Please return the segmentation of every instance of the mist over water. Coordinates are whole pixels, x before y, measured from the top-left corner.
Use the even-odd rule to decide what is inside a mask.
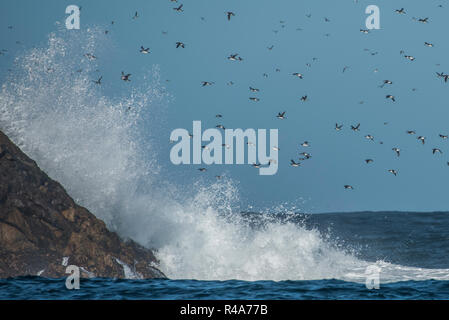
[[[160,269],[170,278],[209,280],[239,279],[244,280],[302,280],[335,278],[364,281],[364,270],[369,263],[340,248],[316,230],[307,229],[298,223],[277,221],[261,215],[257,228],[243,219],[238,208],[239,192],[237,185],[229,178],[212,183],[199,182],[191,188],[195,192],[186,192],[173,181],[166,182],[159,169],[166,164],[157,160],[158,143],[168,143],[168,137],[147,136],[153,130],[155,106],[168,105],[168,97],[160,81],[157,67],[147,70],[143,81],[125,97],[111,97],[104,93],[103,88],[91,80],[98,78],[98,61],[84,56],[88,53],[100,56],[103,47],[110,45],[100,30],[93,28],[75,34],[62,30],[49,35],[47,44],[41,48],[32,49],[17,58],[15,63],[18,68],[2,86],[0,97],[0,128],[52,178],[60,182],[78,203],[106,222],[109,228],[150,248],[154,248],[160,261]],[[391,280],[400,280],[404,273],[426,277],[446,277],[444,270],[428,270],[403,267],[377,262],[390,271]]]

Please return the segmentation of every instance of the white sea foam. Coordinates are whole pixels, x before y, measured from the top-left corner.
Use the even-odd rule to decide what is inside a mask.
[[[262,220],[256,228],[245,222],[238,213],[238,187],[230,178],[210,184],[199,183],[189,188],[195,191],[187,193],[173,181],[167,183],[159,173],[159,167],[170,163],[158,162],[154,152],[158,143],[166,143],[169,137],[160,137],[160,141],[145,136],[152,131],[154,105],[162,105],[166,99],[156,67],[148,71],[142,86],[134,89],[124,98],[107,96],[101,87],[92,82],[92,73],[97,67],[96,62],[84,57],[85,53],[96,53],[104,44],[104,35],[94,28],[74,34],[62,30],[50,35],[47,45],[39,49],[34,49],[17,58],[16,64],[19,68],[2,87],[0,98],[0,128],[7,134],[53,178],[62,183],[72,197],[99,217],[122,236],[132,238],[145,246],[157,249],[157,256],[160,260],[160,269],[170,278],[268,280],[296,280],[336,278],[364,282],[364,270],[369,264],[336,247],[320,233],[289,222]],[[383,264],[385,281],[447,277],[448,271],[412,268]]]

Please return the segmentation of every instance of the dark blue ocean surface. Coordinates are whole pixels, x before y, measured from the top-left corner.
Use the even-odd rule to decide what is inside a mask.
[[[0,280],[0,299],[252,299],[445,299],[449,299],[449,213],[360,212],[358,213],[343,213],[303,215],[299,214],[289,215],[280,214],[265,216],[253,213],[244,213],[242,223],[249,223],[254,230],[263,230],[264,226],[272,220],[278,223],[292,223],[308,230],[318,230],[327,243],[341,250],[352,252],[350,256],[338,255],[338,259],[356,259],[355,264],[346,264],[342,261],[325,255],[330,253],[320,247],[306,255],[301,256],[304,265],[308,263],[307,258],[318,262],[316,269],[321,268],[331,273],[334,269],[341,268],[338,280],[326,272],[314,273],[308,269],[302,273],[293,271],[290,275],[293,280],[281,281],[249,281],[237,280],[215,281],[191,280],[135,280],[103,279],[97,278],[81,279],[80,290],[67,290],[65,284],[65,279],[47,279],[35,276]],[[377,264],[381,269],[379,283],[381,288],[369,290],[366,286],[366,267]],[[295,267],[301,268],[301,263]],[[265,279],[270,279],[268,273]]]
[[[449,299],[449,281],[435,281],[437,280],[399,282],[381,285],[379,289],[368,290],[364,284],[334,280],[294,281],[257,281],[253,282],[232,280],[224,281],[170,280],[131,280],[95,279],[81,280],[80,290],[68,290],[65,286],[65,279],[46,279],[38,277],[20,277],[20,278],[0,280],[0,299],[120,299],[167,299],[171,300],[180,299],[276,299],[372,299]]]

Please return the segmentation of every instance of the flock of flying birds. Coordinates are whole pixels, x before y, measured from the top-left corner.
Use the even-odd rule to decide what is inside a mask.
[[[298,160],[291,159],[289,164],[293,167],[300,167],[303,161],[311,159],[312,155],[308,152],[299,152]],[[244,59],[237,53],[233,53],[226,58],[231,61],[240,62]],[[448,82],[449,75],[442,72],[436,72],[436,76],[444,80],[444,82]],[[429,17],[419,18],[413,17],[412,19],[420,23],[429,23]],[[224,13],[226,18],[229,22],[236,14],[230,10]],[[392,85],[393,81],[389,80],[385,80],[378,86],[381,88]],[[277,114],[276,118],[282,120],[287,119],[285,110]],[[412,61],[416,60],[414,56],[405,54],[401,49],[400,53],[406,59]],[[131,74],[125,74],[123,71],[120,78],[124,81],[130,81]],[[360,123],[356,124],[350,125],[350,129],[355,132],[360,131]],[[216,84],[212,81],[202,81],[200,86],[205,87]],[[398,146],[391,149],[398,158],[401,154],[401,150]],[[300,79],[304,79],[304,74],[294,71],[291,75]],[[172,9],[177,12],[184,12],[182,3]],[[426,140],[425,136],[420,135],[416,137],[419,142],[424,145]],[[140,46],[140,53],[145,54],[150,53],[150,49]],[[387,172],[395,176],[399,175],[397,169],[387,169]],[[175,42],[175,48],[184,48],[187,46],[182,42]],[[388,94],[384,97],[396,103],[395,95]],[[254,94],[258,93],[260,89],[249,86],[249,91]],[[431,154],[442,154],[441,149],[434,147]],[[299,145],[305,149],[310,146],[309,141],[305,141]],[[404,8],[394,10],[398,14],[405,15],[406,12]],[[344,125],[336,123],[334,130],[341,131]],[[254,102],[260,101],[260,97],[252,96],[248,99]],[[444,140],[448,140],[448,135],[439,133],[439,137]],[[366,164],[374,163],[374,159],[369,158],[364,160]],[[261,163],[253,163],[251,167],[258,168],[263,166]],[[374,141],[374,137],[368,133],[365,137],[368,140]],[[425,47],[434,47],[434,43],[424,42]],[[405,134],[414,135],[417,133],[413,130],[407,130]],[[307,101],[309,96],[305,95],[299,98],[303,102]],[[346,189],[355,189],[352,185],[347,184],[343,186]],[[360,32],[367,34],[370,30],[360,28]],[[225,130],[225,128],[221,123],[215,127]],[[202,172],[206,172],[208,170],[205,167],[197,169]],[[137,11],[132,18],[136,20],[139,16]],[[254,146],[254,143],[248,140],[247,145]],[[102,77],[95,81],[95,83],[100,84]],[[266,49],[271,50],[275,47],[273,44]],[[273,151],[280,151],[279,147],[275,146]],[[217,114],[215,118],[222,118],[222,114]],[[324,22],[330,22],[329,18],[325,17]],[[342,72],[345,72],[349,67],[345,66]],[[312,14],[306,14],[306,17],[310,18]],[[267,165],[276,160],[271,159]],[[263,76],[268,78],[268,74],[264,73]],[[189,134],[190,138],[194,138],[192,134]],[[228,148],[228,145],[224,144],[222,146]],[[231,80],[228,85],[234,84]],[[202,146],[203,149],[207,149],[207,146]],[[177,2],[177,0],[169,0],[172,2]],[[280,21],[283,27],[284,21]],[[277,33],[277,29],[272,31]],[[318,58],[313,58],[314,62]],[[276,69],[277,73],[281,70]],[[222,176],[216,176],[218,179]],[[377,52],[370,54],[375,55]],[[384,144],[381,140],[379,143]],[[437,6],[442,8],[442,5]],[[205,18],[201,17],[202,21]],[[449,160],[447,163],[449,167]]]
[[[308,152],[300,152],[298,159],[290,159],[290,166],[295,167],[301,167],[302,162],[312,158],[312,155]],[[261,90],[250,86],[249,90],[253,95],[249,97],[250,101],[256,102],[260,101],[256,94]],[[233,53],[226,57],[229,61],[240,62],[244,60],[238,53]],[[170,0],[170,2],[177,3],[173,10],[179,13],[184,12],[184,5],[176,2],[179,0]],[[223,18],[230,22],[237,15],[232,11],[226,11]],[[442,72],[436,72],[436,76],[446,82],[449,80],[449,74]],[[412,16],[412,20],[425,24],[430,22],[429,17],[417,18]],[[131,74],[121,71],[121,79],[125,82],[131,81]],[[404,58],[410,61],[414,61],[416,57],[406,54],[401,49],[400,53]],[[139,51],[142,54],[150,54],[152,50],[141,45]],[[179,41],[174,43],[175,49],[182,49],[186,47],[185,43]],[[392,85],[394,81],[388,80],[384,80],[379,86],[381,88]],[[285,110],[276,115],[276,119],[283,120],[287,119]],[[354,132],[359,132],[361,123],[350,125],[350,129]],[[401,149],[393,146],[392,151],[396,157],[401,157]],[[423,145],[426,143],[426,137],[422,135],[417,135],[417,141]],[[202,81],[200,86],[205,87],[214,85],[214,81]],[[433,155],[442,154],[441,148],[433,147],[431,151]],[[396,14],[403,15],[408,14],[404,8],[394,10]],[[89,52],[84,55],[88,60],[94,60],[98,58]],[[300,79],[304,79],[304,75],[298,72],[294,72],[290,75]],[[343,130],[344,125],[336,122],[334,130],[339,131]],[[387,169],[386,171],[395,176],[398,176],[398,169]],[[387,94],[384,98],[396,102],[395,96],[391,94]],[[302,149],[310,146],[309,141],[305,141],[299,145]],[[92,82],[101,86],[103,77],[101,76]],[[442,140],[447,140],[449,135],[440,133],[439,136]],[[301,102],[306,102],[308,98],[307,94],[299,98]],[[416,135],[415,130],[408,130],[404,134],[412,135]],[[368,140],[374,141],[374,137],[369,134],[363,136]],[[374,159],[369,158],[364,160],[366,164],[374,163]],[[434,43],[424,42],[425,46],[430,48],[434,47]],[[137,10],[131,19],[137,19],[140,17]],[[345,184],[344,189],[354,189],[353,185]],[[253,163],[252,166],[258,168],[265,165],[258,163]],[[367,34],[372,31],[365,29],[360,29],[361,33]],[[202,172],[208,171],[205,167],[197,169]],[[226,129],[222,124],[215,126],[221,129]],[[5,54],[8,50],[2,49],[0,55]],[[279,151],[280,147],[274,146],[273,151]],[[248,140],[247,145],[252,146],[256,145]],[[266,48],[271,51],[275,46],[272,45]],[[285,21],[280,21],[282,27],[285,27]],[[343,74],[350,66],[344,66]],[[222,114],[217,114],[215,118],[222,118]],[[330,22],[329,18],[325,17],[324,22]],[[233,85],[234,81],[229,81],[227,85]],[[311,14],[306,14],[306,18],[311,18]],[[377,54],[377,52],[371,52],[371,56]],[[264,73],[262,77],[268,77],[268,74]],[[224,144],[222,146],[228,148],[228,145]],[[202,146],[203,149],[207,149],[207,146]],[[206,20],[202,16],[200,20]],[[297,32],[303,29],[297,28]],[[106,29],[105,34],[110,33]],[[273,30],[275,34],[279,30]],[[314,56],[313,61],[318,60]],[[449,166],[449,160],[445,163]],[[162,31],[163,35],[168,32]],[[14,27],[10,26],[7,28],[11,29]],[[305,65],[310,66],[310,62]],[[276,68],[276,72],[281,71]],[[384,144],[380,140],[379,144]],[[441,8],[442,4],[437,6]],[[218,179],[222,176],[216,176]],[[192,134],[188,134],[192,138]],[[114,21],[110,23],[113,25]]]

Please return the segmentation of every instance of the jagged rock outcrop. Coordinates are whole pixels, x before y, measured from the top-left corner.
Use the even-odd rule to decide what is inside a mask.
[[[108,230],[104,222],[98,219],[86,209],[76,204],[59,183],[51,179],[27,156],[0,131],[0,278],[12,277],[24,275],[38,275],[55,278],[65,277],[66,264],[81,267],[81,276],[88,276],[122,278],[132,275],[144,278],[161,278],[165,277],[155,266],[157,262],[152,252],[132,241],[124,241],[116,234]]]

